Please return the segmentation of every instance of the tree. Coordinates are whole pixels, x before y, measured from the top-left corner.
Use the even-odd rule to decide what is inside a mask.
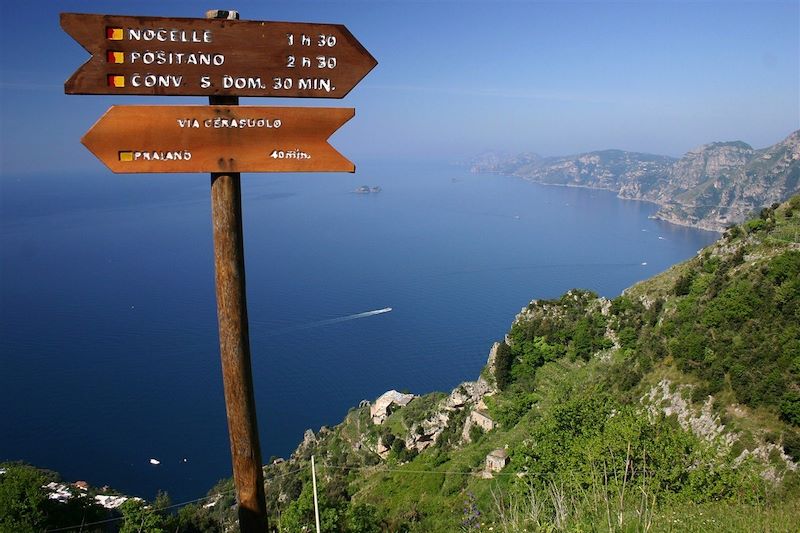
[[[46,521],[45,507],[47,503],[47,496],[43,487],[45,480],[44,476],[32,467],[20,465],[6,467],[5,473],[0,475],[0,531],[18,532],[22,533],[40,531],[44,529]]]
[[[783,396],[780,406],[780,415],[782,419],[797,426],[800,426],[800,394],[794,391],[787,391]]]
[[[180,509],[177,514],[177,524],[176,529],[182,533],[218,533],[225,530],[215,518],[209,510],[199,505],[194,504],[188,505]]]
[[[306,483],[298,499],[290,503],[286,510],[281,517],[281,530],[292,533],[309,532],[313,531],[315,522],[313,498],[313,491],[311,483]],[[330,505],[323,490],[318,493],[318,500],[320,512],[320,526],[322,532],[333,532],[339,530],[340,510]]]
[[[470,428],[469,433],[469,438],[472,443],[476,443],[480,441],[484,435],[485,431],[482,427],[477,424],[473,424]]]
[[[673,292],[676,296],[684,296],[690,293],[693,281],[694,281],[695,273],[694,271],[690,271],[685,274],[679,276],[674,285]]]
[[[511,349],[505,342],[501,342],[497,350],[495,360],[495,377],[497,385],[500,390],[504,390],[510,382],[511,369],[514,357]]]
[[[129,499],[123,503],[120,507],[123,517],[123,521],[119,533],[165,533],[163,519],[163,517],[146,505],[142,500],[134,499]]]
[[[348,531],[354,533],[380,533],[382,530],[378,509],[372,505],[364,503],[354,503],[348,509],[346,513],[346,522]]]
[[[588,361],[592,353],[592,336],[590,330],[589,320],[583,317],[576,325],[573,338],[572,347],[574,356],[582,359]]]

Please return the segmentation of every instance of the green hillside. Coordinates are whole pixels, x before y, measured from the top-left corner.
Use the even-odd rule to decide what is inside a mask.
[[[270,525],[273,531],[314,531],[310,457],[316,457],[322,529],[330,532],[585,531],[796,531],[800,512],[800,195],[787,202],[762,210],[759,217],[728,229],[716,243],[698,253],[695,257],[629,289],[612,301],[577,288],[554,300],[534,300],[517,315],[504,339],[493,346],[486,367],[476,381],[463,383],[451,392],[411,398],[395,392],[350,411],[340,425],[308,433],[290,459],[276,459],[264,468]],[[231,480],[210,490],[209,498],[170,515],[131,501],[119,520],[96,531],[150,524],[144,531],[229,531],[236,522]],[[8,475],[0,476],[0,497],[17,498],[6,488]]]
[[[307,459],[314,454],[320,467],[324,521],[328,531],[547,531],[588,530],[718,531],[793,530],[800,512],[797,463],[800,459],[800,196],[788,203],[763,210],[759,218],[729,229],[719,241],[692,258],[608,301],[584,290],[574,290],[555,300],[533,302],[519,314],[482,375],[489,392],[476,396],[464,388],[462,408],[452,395],[426,395],[393,412],[381,425],[372,424],[368,406],[352,410],[342,424],[309,437],[290,460],[266,467],[272,526],[294,532],[313,521]],[[505,450],[510,462],[499,472],[485,473],[486,455],[497,449]],[[490,430],[463,427],[474,411],[483,412],[496,426]],[[423,444],[425,435],[436,433],[435,442]]]

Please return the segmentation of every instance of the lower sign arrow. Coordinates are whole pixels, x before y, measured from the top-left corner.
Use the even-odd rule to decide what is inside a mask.
[[[271,172],[355,172],[355,166],[332,147],[326,140],[355,114],[354,108],[313,108],[245,106],[112,106],[84,136],[81,141],[91,152],[115,173]]]

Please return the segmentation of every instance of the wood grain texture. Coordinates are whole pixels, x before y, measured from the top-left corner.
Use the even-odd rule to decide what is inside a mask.
[[[217,95],[287,97],[342,98],[378,63],[343,25],[330,24],[125,16],[61,13],[61,27],[93,56],[65,82],[65,94],[82,94],[209,96]],[[191,54],[197,60],[201,54],[210,54],[223,64],[192,64],[187,61]],[[150,40],[131,38],[130,29],[145,33],[149,30],[159,33]],[[166,77],[168,83],[146,87],[147,76]],[[124,86],[110,85],[109,76],[119,76]],[[232,82],[245,83],[244,87],[226,87],[226,80]],[[305,56],[309,61],[306,66],[302,60]],[[308,44],[304,43],[303,35],[308,37]],[[330,68],[332,57],[336,66]],[[109,56],[109,52],[120,54]]]
[[[211,193],[215,272],[221,363],[234,478],[239,508],[240,530],[244,533],[266,531],[266,510],[263,475],[252,373],[246,297],[240,174],[211,174]]]
[[[196,172],[355,172],[355,166],[326,141],[337,129],[354,116],[354,108],[318,108],[229,106],[112,106],[82,138],[82,143],[115,173]]]

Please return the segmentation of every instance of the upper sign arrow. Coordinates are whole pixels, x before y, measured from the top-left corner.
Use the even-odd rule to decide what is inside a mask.
[[[61,13],[61,27],[93,56],[64,84],[66,94],[110,94],[204,96],[216,95],[282,97],[342,98],[378,63],[343,25],[329,24],[250,21],[211,19],[143,17]]]

